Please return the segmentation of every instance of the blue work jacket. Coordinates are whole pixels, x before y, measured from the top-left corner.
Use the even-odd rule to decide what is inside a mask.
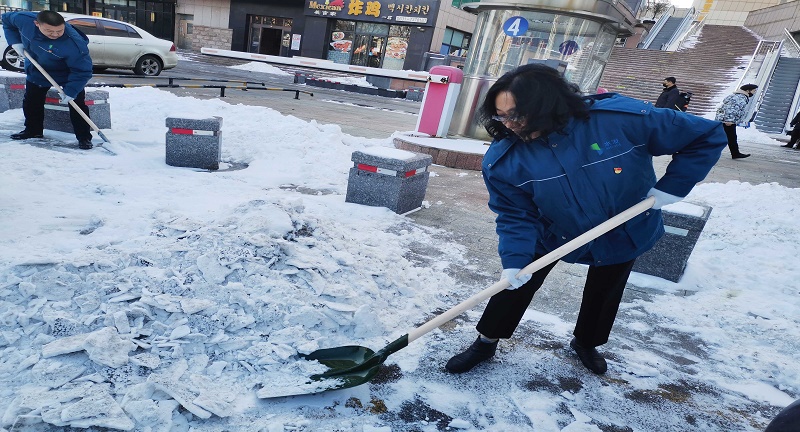
[[[646,198],[651,187],[681,197],[686,196],[697,182],[706,177],[728,142],[721,123],[670,109],[655,108],[646,102],[609,93],[591,97],[590,116],[587,120],[574,119],[561,131],[527,142],[513,135],[492,143],[484,157],[482,171],[489,193],[489,207],[498,215],[496,219],[500,256],[504,268],[522,268],[531,263],[535,254],[546,254]],[[561,260],[599,266],[621,263],[634,259],[652,247],[664,232],[661,211],[650,209],[566,256]],[[658,182],[652,163],[652,156],[673,155],[664,175]]]
[[[9,45],[22,43],[28,53],[63,89],[66,94],[74,98],[79,92],[83,90],[92,75],[92,61],[89,55],[88,44],[88,38],[69,24],[65,24],[65,33],[57,39],[51,39],[41,33],[34,23],[37,13],[22,11],[2,14],[3,29]],[[46,78],[31,62],[25,62],[26,79],[31,82],[42,87],[50,87],[51,83]]]

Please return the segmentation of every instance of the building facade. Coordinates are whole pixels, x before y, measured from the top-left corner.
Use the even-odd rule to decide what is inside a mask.
[[[766,8],[755,10],[749,13],[744,25],[763,38],[767,40],[779,40],[785,37],[784,29],[788,29],[796,41],[800,42],[800,1],[789,2]]]
[[[790,0],[694,0],[693,7],[699,12],[698,20],[702,20],[705,24],[720,25],[743,26],[749,14],[752,11],[785,3]]]

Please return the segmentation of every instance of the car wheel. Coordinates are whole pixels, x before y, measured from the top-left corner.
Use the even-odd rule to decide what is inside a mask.
[[[19,72],[24,71],[24,57],[20,55],[12,48],[8,46],[3,53],[2,59],[0,59],[0,64],[4,68],[8,70]]]
[[[134,73],[138,75],[153,76],[159,75],[162,69],[162,65],[160,61],[157,57],[150,55],[145,55],[138,60],[136,64],[134,69]]]

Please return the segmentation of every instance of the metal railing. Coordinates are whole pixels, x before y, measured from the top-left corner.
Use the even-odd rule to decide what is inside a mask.
[[[669,40],[662,49],[665,51],[677,51],[687,36],[686,36],[692,28],[698,13],[694,7],[691,7],[687,12],[680,24]]]
[[[752,121],[754,118],[762,102],[772,76],[779,60],[781,51],[783,45],[783,41],[762,41],[759,42],[743,75],[737,83],[736,89],[747,83],[751,83],[757,85],[759,89],[754,100],[747,104],[744,118]]]
[[[784,44],[784,55],[788,57],[795,58],[800,57],[800,45],[787,28],[784,28],[784,41],[787,41]]]
[[[255,82],[240,80],[228,80],[222,79],[200,78],[168,77],[152,77],[133,75],[107,75],[95,74],[94,78],[101,77],[130,79],[137,80],[143,80],[166,79],[168,83],[144,83],[140,84],[120,83],[90,82],[86,87],[109,87],[124,88],[143,87],[166,88],[196,88],[219,89],[220,93],[219,97],[225,97],[225,89],[244,90],[242,91],[255,90],[276,91],[295,92],[295,99],[299,99],[299,94],[303,93],[313,97],[313,92],[298,89],[286,88],[266,87],[265,82]],[[234,85],[224,84],[176,84],[175,81],[190,81],[231,83]]]
[[[671,17],[675,10],[675,6],[670,6],[653,26],[648,33],[644,41],[640,44],[640,48],[644,49],[648,49],[651,44],[660,31],[663,27],[669,18]]]

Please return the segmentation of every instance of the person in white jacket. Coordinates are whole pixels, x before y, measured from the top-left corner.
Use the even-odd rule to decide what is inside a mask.
[[[737,91],[724,99],[721,106],[717,109],[716,120],[723,122],[723,127],[728,139],[728,147],[733,159],[741,159],[749,157],[751,154],[745,154],[740,152],[736,130],[737,124],[745,121],[746,109],[747,105],[754,94],[758,86],[754,84],[745,84]]]

